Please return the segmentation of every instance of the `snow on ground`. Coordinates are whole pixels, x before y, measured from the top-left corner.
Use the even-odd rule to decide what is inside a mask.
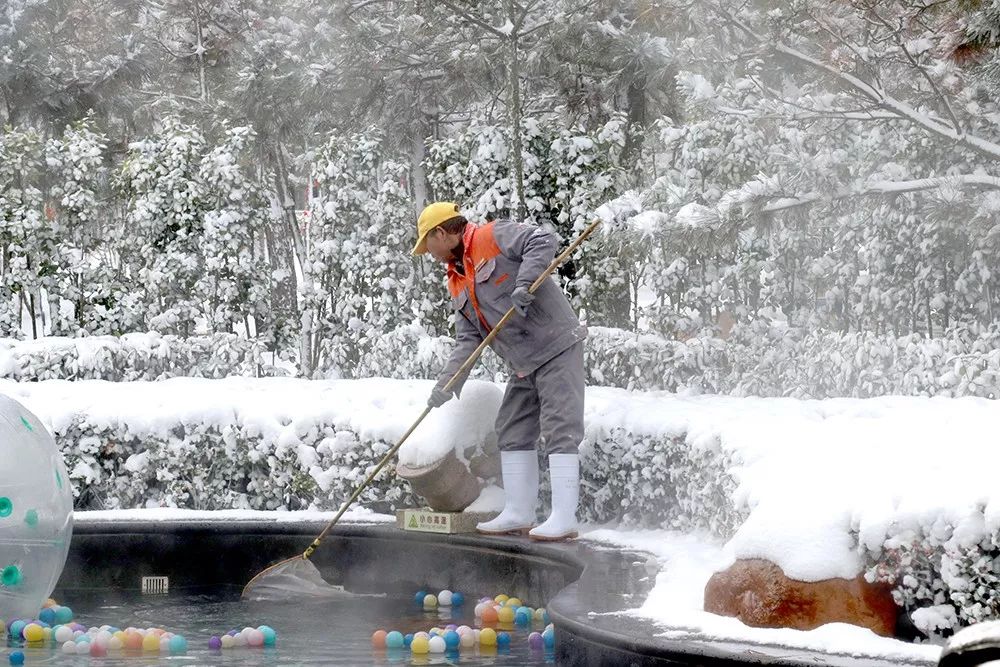
[[[600,528],[583,531],[582,539],[600,544],[649,552],[656,558],[659,568],[654,587],[641,607],[621,613],[652,621],[664,628],[658,637],[672,640],[729,641],[782,647],[920,664],[935,665],[940,655],[941,647],[925,644],[916,644],[879,636],[869,630],[846,624],[829,624],[811,631],[752,628],[733,618],[719,616],[702,611],[704,588],[713,573],[727,565],[730,560],[723,545],[710,536],[689,535],[667,531],[643,530],[620,530]]]

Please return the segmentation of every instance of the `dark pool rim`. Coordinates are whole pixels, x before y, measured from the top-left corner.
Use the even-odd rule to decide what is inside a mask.
[[[603,583],[647,592],[656,576],[644,567],[645,555],[634,552],[635,558],[622,558],[622,551],[580,541],[565,543],[539,543],[515,537],[490,537],[471,534],[445,535],[403,531],[388,523],[351,523],[336,527],[327,540],[335,544],[338,537],[373,545],[390,543],[411,550],[430,549],[476,550],[521,565],[562,567],[568,583],[549,597],[546,607],[557,629],[556,658],[559,665],[703,665],[707,667],[758,664],[846,667],[928,667],[929,663],[917,663],[788,648],[784,646],[702,640],[675,640],[660,636],[669,628],[638,618],[614,613],[641,605],[645,592],[640,592],[638,599],[618,596]],[[78,516],[74,523],[74,534],[68,565],[87,548],[100,552],[100,545],[127,539],[144,541],[195,536],[203,543],[206,535],[233,538],[282,537],[304,548],[325,524],[313,521],[205,519],[181,520],[88,519]],[[326,543],[317,554],[331,547]],[[299,551],[293,550],[286,555],[292,557]]]

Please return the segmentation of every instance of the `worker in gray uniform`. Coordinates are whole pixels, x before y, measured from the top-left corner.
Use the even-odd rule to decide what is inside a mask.
[[[510,365],[511,373],[496,422],[505,499],[504,510],[494,519],[477,525],[478,531],[488,534],[527,534],[534,540],[557,541],[578,536],[576,513],[579,496],[579,468],[578,447],[583,438],[583,412],[584,392],[583,347],[586,331],[560,287],[549,276],[533,294],[529,288],[556,256],[557,237],[536,226],[499,219],[479,226],[468,221],[453,202],[436,202],[426,207],[419,217],[414,255],[428,254],[447,266],[448,287],[455,313],[456,344],[427,404],[438,408],[453,396],[443,388],[512,305],[517,312],[490,345]],[[551,516],[535,527],[539,472],[536,446],[541,436],[548,462],[552,491]],[[457,397],[467,374],[453,388]]]

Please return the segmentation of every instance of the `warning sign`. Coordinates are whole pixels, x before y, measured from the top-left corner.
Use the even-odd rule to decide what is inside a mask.
[[[404,510],[404,519],[403,524],[406,530],[412,530],[424,532],[445,533],[451,533],[451,515],[447,513],[422,510]]]

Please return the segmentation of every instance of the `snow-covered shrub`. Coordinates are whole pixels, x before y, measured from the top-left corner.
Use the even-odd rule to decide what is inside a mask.
[[[927,636],[946,636],[961,627],[1000,617],[1000,528],[990,524],[983,507],[977,507],[958,517],[940,516],[923,516],[919,525],[891,526],[880,548],[862,549],[866,559],[866,579],[892,584],[895,602],[910,614],[915,626]]]
[[[614,428],[588,437],[582,447],[582,499],[580,505],[581,520],[597,522],[617,521],[628,525],[685,530],[706,530],[721,536],[730,536],[745,518],[745,511],[737,507],[733,499],[734,482],[728,473],[732,463],[728,454],[718,449],[692,448],[683,436],[667,437],[631,432],[624,428]]]
[[[127,334],[121,337],[97,336],[78,338],[49,337],[33,341],[21,341],[0,338],[0,377],[23,381],[58,379],[72,380],[97,379],[113,381],[155,380],[178,376],[218,378],[237,375],[250,376],[285,374],[270,364],[272,355],[265,353],[261,343],[232,334],[218,333],[213,335],[184,338],[151,332],[147,334]]]

